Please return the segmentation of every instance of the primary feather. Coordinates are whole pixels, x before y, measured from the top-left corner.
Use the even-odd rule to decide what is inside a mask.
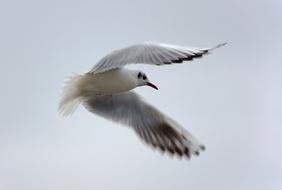
[[[104,57],[91,69],[89,73],[93,73],[94,74],[103,72],[117,68],[120,68],[126,65],[135,63],[139,63],[155,65],[163,65],[177,63],[181,63],[184,61],[188,61],[201,57],[209,52],[226,44],[227,43],[222,43],[214,47],[210,48],[189,48],[178,46],[148,42],[139,44],[130,46],[122,49],[116,50],[112,52]]]

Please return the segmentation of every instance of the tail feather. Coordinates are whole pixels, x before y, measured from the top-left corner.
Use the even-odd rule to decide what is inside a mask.
[[[72,114],[77,108],[79,105],[81,101],[81,92],[79,86],[80,79],[84,76],[82,75],[74,74],[76,75],[71,76],[66,80],[65,85],[62,90],[61,97],[59,105],[59,111],[63,116],[67,116]]]

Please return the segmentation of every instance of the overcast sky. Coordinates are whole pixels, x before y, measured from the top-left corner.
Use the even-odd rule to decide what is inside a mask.
[[[282,64],[282,0],[227,1],[223,0],[173,1],[132,1],[50,0],[46,1],[32,0],[1,0],[0,5],[0,78],[1,95],[0,104],[0,189],[7,190],[88,190],[99,189],[122,190],[142,189],[183,190],[225,189],[244,190],[280,190],[282,186],[282,155],[281,150],[282,136]],[[82,106],[70,118],[62,118],[57,111],[59,93],[65,79],[69,74],[86,72],[104,55],[112,50],[143,41],[152,41],[185,46],[208,47],[221,42],[230,42],[227,46],[220,48],[202,59],[198,59],[189,64],[175,65],[160,67],[138,65],[133,68],[143,69],[152,82],[156,83],[160,90],[156,91],[144,87],[137,90],[146,100],[179,122],[206,145],[207,150],[198,157],[193,157],[191,161],[176,159],[153,150],[143,144],[131,129],[107,121],[88,112]]]

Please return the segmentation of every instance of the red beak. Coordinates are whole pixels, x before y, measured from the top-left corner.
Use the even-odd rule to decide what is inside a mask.
[[[151,87],[157,90],[158,90],[158,87],[153,84],[149,82],[148,81],[146,85]]]

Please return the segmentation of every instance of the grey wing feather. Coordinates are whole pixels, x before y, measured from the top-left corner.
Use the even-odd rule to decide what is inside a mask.
[[[171,119],[160,112],[155,108],[143,101],[137,94],[132,91],[128,92],[106,96],[97,96],[84,101],[84,105],[88,110],[98,115],[110,120],[127,125],[133,128],[136,133],[148,144],[160,149],[160,150],[169,152],[172,154],[177,154],[180,156],[186,156],[190,158],[191,155],[199,155],[200,150],[204,150],[204,146],[185,129]]]
[[[140,63],[156,65],[161,65],[177,63],[181,63],[185,61],[193,60],[194,58],[198,58],[208,53],[212,50],[221,47],[227,43],[222,43],[214,47],[201,49],[202,48],[187,48],[183,47],[164,44],[155,43],[151,42],[146,42],[139,44],[130,46],[122,49],[116,50],[102,58],[90,71],[89,73],[99,73],[118,68],[122,67],[126,65],[136,63]]]

